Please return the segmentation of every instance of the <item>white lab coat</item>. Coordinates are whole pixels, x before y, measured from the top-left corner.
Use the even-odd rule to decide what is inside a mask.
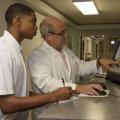
[[[66,85],[69,86],[70,86],[78,82],[79,81],[79,77],[84,75],[97,72],[96,60],[94,60],[90,62],[84,62],[79,60],[71,50],[67,47],[65,47],[63,51],[64,51],[66,58],[68,66],[68,70],[59,52],[53,48],[48,45],[47,42],[43,41],[42,45],[33,50],[30,56],[29,61],[29,67],[32,78],[32,84],[33,88],[36,92],[40,92],[41,91],[45,93],[51,92],[52,91],[60,87],[63,87],[62,77],[64,80]],[[37,90],[39,91],[36,91]]]
[[[79,60],[71,50],[67,47],[66,47],[62,50],[64,51],[68,66],[68,70],[59,52],[53,48],[48,45],[47,42],[43,41],[42,45],[41,45],[33,50],[30,56],[29,61],[29,68],[31,73],[32,79],[32,83],[33,91],[39,93],[41,92],[46,93],[50,92],[60,87],[63,87],[63,84],[62,79],[64,79],[66,87],[67,86],[72,86],[73,88],[77,85],[74,83],[78,83],[80,76],[82,76],[86,74],[95,73],[97,72],[96,60],[94,60],[90,62],[84,62]]]

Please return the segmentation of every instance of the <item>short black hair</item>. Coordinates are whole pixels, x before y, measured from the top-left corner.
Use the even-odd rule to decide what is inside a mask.
[[[29,7],[25,5],[19,3],[15,3],[11,5],[11,7],[10,5],[6,11],[5,15],[5,19],[8,25],[11,25],[12,23],[13,18],[14,18],[18,15],[31,15],[29,14],[34,13],[33,9],[32,9]]]

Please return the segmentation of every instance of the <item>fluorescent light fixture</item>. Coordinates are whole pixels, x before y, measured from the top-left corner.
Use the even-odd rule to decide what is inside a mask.
[[[73,0],[73,4],[85,15],[94,15],[98,14],[98,12],[95,6],[93,1],[91,0]]]

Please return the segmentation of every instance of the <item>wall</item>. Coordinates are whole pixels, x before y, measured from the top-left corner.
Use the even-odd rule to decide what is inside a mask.
[[[78,30],[74,29],[71,27],[69,28],[70,32],[70,38],[72,42],[72,49],[75,54],[79,57],[80,57],[80,32]]]
[[[36,36],[31,40],[26,39],[22,42],[22,46],[24,50],[23,53],[24,51],[24,56],[27,63],[27,60],[32,49],[33,49],[39,45],[40,43],[41,45],[42,39],[39,31],[38,29]],[[37,19],[37,26],[39,30],[39,25],[42,20],[44,19],[44,15],[42,15],[37,12],[35,12]]]
[[[0,4],[1,2],[0,7],[0,36],[3,35],[4,29],[6,29],[6,24],[5,19],[4,15],[5,17],[5,12],[8,7],[9,6],[17,1],[13,0],[0,0]]]

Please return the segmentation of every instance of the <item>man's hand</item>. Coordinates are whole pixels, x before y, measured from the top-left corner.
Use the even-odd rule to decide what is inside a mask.
[[[60,88],[52,92],[52,93],[55,97],[56,101],[66,100],[70,99],[70,98],[72,95],[72,89],[69,87],[62,87],[64,88]]]
[[[94,89],[97,89],[99,91],[103,91],[104,90],[102,86],[103,85],[97,84],[87,84],[83,85],[77,85],[76,87],[76,91],[75,89],[76,93],[82,93],[92,95],[99,95],[99,93]]]
[[[112,70],[111,66],[114,64],[120,64],[120,62],[116,61],[111,60],[113,59],[105,58],[100,58],[98,62],[98,63],[104,67],[109,70]]]

